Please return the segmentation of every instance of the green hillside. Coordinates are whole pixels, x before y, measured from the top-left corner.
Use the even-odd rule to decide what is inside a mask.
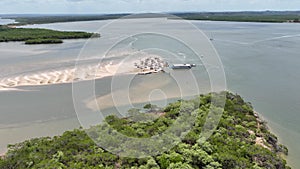
[[[152,105],[146,105],[145,108],[146,113],[139,113],[139,110],[130,110],[130,117],[121,119],[115,116],[108,116],[104,124],[90,128],[86,132],[82,129],[77,129],[73,131],[67,131],[62,136],[39,138],[33,139],[17,144],[9,146],[9,150],[5,157],[0,160],[0,169],[47,168],[84,168],[88,169],[97,168],[137,168],[145,169],[150,168],[156,169],[160,168],[165,169],[186,169],[193,168],[214,169],[218,168],[233,169],[239,169],[243,168],[252,169],[259,169],[263,168],[274,169],[284,169],[289,168],[282,157],[288,154],[287,148],[278,144],[276,136],[269,132],[267,128],[266,123],[259,119],[253,109],[250,103],[245,102],[240,96],[226,93],[226,101],[225,110],[217,127],[210,138],[203,142],[199,142],[199,137],[203,126],[208,116],[209,109],[211,105],[212,94],[202,95],[194,99],[186,101],[181,100],[173,103],[164,108],[158,108]],[[147,138],[163,132],[167,130],[169,126],[176,123],[175,119],[188,115],[196,119],[192,130],[187,134],[181,142],[170,150],[159,155],[142,159],[128,158],[112,154],[99,147],[88,137],[86,133],[93,134],[93,137],[107,141],[114,145],[116,140],[109,140],[110,138],[99,135],[95,131],[103,131],[108,130],[109,125],[119,132],[130,137],[143,138]],[[120,147],[127,142],[119,144]],[[214,109],[218,109],[217,105]]]

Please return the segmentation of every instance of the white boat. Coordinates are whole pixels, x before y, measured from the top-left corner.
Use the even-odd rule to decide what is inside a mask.
[[[174,69],[191,69],[192,67],[196,67],[196,65],[194,64],[173,64],[171,68]]]

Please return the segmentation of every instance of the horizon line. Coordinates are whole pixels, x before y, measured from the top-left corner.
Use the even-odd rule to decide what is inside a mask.
[[[176,11],[162,12],[164,11],[158,12],[160,11],[154,12],[128,12],[110,13],[0,13],[0,15],[122,15],[139,14],[147,14],[151,13],[158,14],[171,14],[190,13],[230,13],[249,12],[289,12],[300,12],[300,10],[225,10],[223,11]]]

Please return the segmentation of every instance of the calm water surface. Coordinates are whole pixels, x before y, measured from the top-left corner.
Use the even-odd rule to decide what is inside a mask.
[[[210,37],[218,52],[223,63],[227,80],[228,89],[239,94],[252,103],[255,108],[267,121],[273,132],[279,136],[280,142],[288,146],[290,153],[288,158],[289,164],[295,168],[300,168],[300,129],[299,125],[300,119],[300,84],[300,47],[300,24],[252,23],[219,22],[201,21],[194,21],[193,23]],[[4,150],[7,143],[13,143],[31,137],[59,134],[65,130],[80,126],[73,107],[72,96],[72,89],[70,84],[33,87],[22,87],[25,91],[6,91],[0,93],[0,124],[1,150]],[[46,45],[26,46],[21,43],[0,43],[0,77],[4,77],[33,72],[57,69],[63,67],[72,67],[85,40],[70,40],[60,45]],[[60,30],[77,30],[94,32],[110,21],[94,21],[90,22],[62,23],[29,26],[48,28]],[[111,92],[107,87],[110,83],[109,77],[96,81],[97,88],[102,90],[96,91],[99,96],[105,95]],[[104,36],[96,41],[101,42],[102,46],[89,53],[91,62],[98,51],[104,52],[109,43],[109,37]],[[208,84],[205,73],[198,77],[203,85],[203,91],[207,90]],[[132,86],[139,86],[143,80],[137,79]],[[184,29],[179,25],[171,28],[165,27],[164,29]],[[134,48],[138,49],[143,43],[133,44]],[[168,84],[172,86],[172,81]],[[174,21],[175,25],[179,23]]]
[[[0,16],[0,25],[4,25],[8,24],[15,23],[15,20],[11,19],[2,19]]]

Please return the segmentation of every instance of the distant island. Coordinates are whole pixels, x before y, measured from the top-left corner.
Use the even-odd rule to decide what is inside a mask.
[[[17,26],[33,24],[40,24],[53,23],[64,22],[87,21],[117,19],[130,15],[129,13],[124,14],[111,14],[101,15],[97,14],[93,15],[12,15],[14,16],[7,15],[1,15],[1,18],[6,19],[12,19],[17,22],[11,24],[5,25],[0,25],[0,42],[4,42],[23,41],[28,45],[37,44],[56,44],[63,43],[63,39],[75,39],[96,37],[100,37],[100,34],[96,33],[80,32],[75,32],[59,31],[43,29],[16,28]],[[169,19],[178,19],[180,18],[188,20],[200,20],[223,21],[248,22],[272,22],[281,23],[285,22],[296,23],[300,23],[300,11],[265,11],[249,12],[205,12],[173,13],[169,13],[177,17],[169,17]],[[135,18],[162,17],[158,14],[154,15],[141,14],[143,15],[134,15],[129,18]]]
[[[53,23],[64,22],[68,22],[85,21],[104,20],[113,19],[117,19],[121,17],[129,15],[130,14],[113,14],[101,15],[97,14],[93,15],[94,14],[87,15],[82,14],[84,15],[77,14],[79,15],[15,15],[11,16],[7,15],[1,16],[1,18],[6,19],[11,19],[15,20],[16,23],[9,24],[12,25],[21,25],[40,24]]]
[[[248,22],[273,22],[280,23],[287,22],[300,23],[300,11],[241,11],[239,12],[178,12],[170,13],[168,14],[173,15],[183,19],[192,20],[200,20],[223,21]],[[41,24],[50,23],[64,22],[87,21],[103,20],[114,19],[118,19],[132,14],[129,13],[123,13],[119,14],[104,14],[74,15],[70,15],[72,14],[66,15],[12,15],[14,16],[6,15],[0,16],[4,19],[14,19],[17,23],[10,24],[13,25]],[[138,16],[133,15],[129,18],[139,17],[141,18],[154,17],[160,17],[160,15],[151,15],[143,14]],[[177,19],[175,18],[169,18],[172,19]]]
[[[290,169],[283,157],[289,153],[285,146],[279,144],[276,136],[269,131],[265,122],[259,118],[257,113],[253,111],[251,104],[243,100],[240,96],[227,92],[221,94],[226,94],[226,101],[225,110],[218,124],[211,137],[203,142],[199,142],[199,137],[207,117],[211,105],[212,95],[218,96],[220,94],[212,93],[198,96],[190,100],[180,100],[170,104],[164,108],[160,108],[154,105],[148,104],[144,106],[143,114],[140,109],[133,109],[129,111],[129,117],[125,118],[119,118],[115,116],[108,116],[103,124],[92,127],[86,130],[80,129],[65,132],[62,136],[49,137],[32,139],[24,142],[8,146],[9,151],[0,159],[0,168],[13,168],[17,169],[30,168],[105,168],[110,169],[119,168],[146,169],[150,168],[157,169],[190,169],[194,168],[215,169],[242,169],[262,169],[266,168],[271,169]],[[121,133],[130,137],[141,138],[147,138],[162,133],[182,115],[190,115],[196,119],[192,130],[183,138],[181,142],[171,149],[159,155],[151,157],[139,159],[123,157],[111,153],[97,146],[90,138],[87,134],[88,133],[99,139],[103,139],[112,144],[116,144],[120,140],[114,140],[96,132],[110,130],[108,126]],[[121,142],[119,147],[127,145]],[[151,118],[155,120],[145,120]]]
[[[173,14],[184,19],[191,20],[201,20],[220,21],[224,21],[245,22],[269,22],[282,23],[287,22],[296,23],[300,23],[300,11],[243,11],[239,12],[202,12],[196,13],[198,12],[184,13],[177,13]]]
[[[6,26],[8,25],[2,26],[0,24],[0,42],[9,42],[22,41],[29,45],[32,44],[52,44],[63,43],[63,39],[78,39],[85,38],[100,37],[100,34],[96,33],[79,32],[55,31],[55,30],[32,28],[17,28],[10,26]]]

